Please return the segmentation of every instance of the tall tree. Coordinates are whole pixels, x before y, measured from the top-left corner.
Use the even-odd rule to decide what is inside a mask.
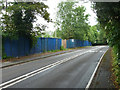
[[[2,23],[1,18],[2,12],[1,12],[3,8],[3,1],[0,1],[0,33],[2,29]]]
[[[45,25],[40,26],[42,27],[39,26],[39,30],[36,32],[34,29],[33,27],[33,23],[37,20],[36,16],[38,15],[45,19],[48,22],[50,22],[49,13],[47,11],[48,6],[46,5],[42,2],[9,2],[7,8],[7,14],[4,14],[3,17],[4,29],[1,31],[3,31],[3,35],[10,38],[14,38],[25,37],[29,38],[31,41],[31,42],[35,41],[33,40],[36,34],[39,34],[37,32],[39,32],[40,32],[45,29],[41,28]]]
[[[77,2],[63,2],[59,3],[58,7],[59,11],[57,13],[57,21],[56,19],[57,27],[58,27],[56,32],[59,32],[56,34],[61,34],[56,36],[60,36],[64,39],[79,39],[84,40],[89,39],[85,37],[87,37],[87,31],[89,28],[88,24],[86,23],[88,19],[88,15],[89,17],[88,13],[87,15],[84,14],[85,10],[85,9],[82,5],[81,7],[76,5]]]
[[[95,3],[94,6],[94,10],[95,8],[98,17],[98,21],[99,21],[101,26],[104,30],[105,31],[110,45],[116,48],[116,53],[118,57],[119,61],[120,59],[120,42],[119,44],[120,40],[119,36],[120,34],[120,22],[119,24],[120,16],[120,9],[119,5],[120,7],[120,2],[114,2],[110,3],[109,1],[109,3],[101,2],[102,3],[98,2],[100,3]]]
[[[88,32],[88,39],[91,43],[92,41],[92,44],[107,44],[107,42],[106,35],[102,29],[101,29],[99,24],[96,25],[92,26],[91,26]]]
[[[98,17],[98,21],[99,21],[101,26],[106,33],[109,44],[112,46],[115,54],[114,56],[116,56],[113,58],[117,60],[114,62],[115,67],[114,72],[116,76],[116,80],[119,86],[120,84],[120,2],[106,2],[108,3],[103,2],[99,2],[98,4],[98,2],[94,4],[94,8],[96,11]]]

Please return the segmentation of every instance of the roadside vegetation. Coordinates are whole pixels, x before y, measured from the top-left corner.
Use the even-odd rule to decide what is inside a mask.
[[[58,29],[54,32],[53,36],[50,35],[50,32],[45,32],[46,26],[41,23],[37,23],[35,27],[33,25],[37,20],[37,15],[38,15],[48,22],[52,22],[51,18],[50,20],[50,15],[47,10],[49,7],[42,2],[20,2],[17,1],[13,2],[0,2],[0,9],[2,12],[0,13],[2,17],[1,18],[1,23],[0,27],[2,30],[2,38],[4,43],[4,39],[7,38],[14,40],[21,38],[19,37],[24,37],[29,39],[30,41],[30,48],[31,48],[36,44],[38,36],[39,37],[51,37],[66,39],[72,39],[87,40],[91,42],[93,43],[91,44],[104,43],[106,42],[105,36],[102,31],[99,27],[99,24],[94,26],[90,26],[88,20],[89,14],[85,14],[85,12],[86,10],[84,6],[77,6],[77,2],[63,2],[59,3],[58,8],[60,10],[58,10],[55,24],[57,28]],[[4,47],[2,47],[2,52],[3,58],[12,58],[7,56],[4,51]],[[62,48],[60,49],[64,50],[66,49]],[[56,51],[51,51],[54,52],[59,50],[54,50]],[[44,32],[44,33],[41,32],[45,31]],[[104,37],[104,42],[103,40]],[[102,40],[101,38],[102,36]],[[3,44],[2,46],[4,46]],[[46,52],[45,50],[44,52]]]
[[[58,10],[56,20],[56,26],[57,30],[54,32],[53,36],[56,37],[64,39],[72,39],[87,40],[91,42],[93,43],[91,44],[104,44],[108,43],[106,41],[106,34],[103,33],[105,32],[101,30],[103,29],[101,29],[99,24],[92,26],[89,25],[88,17],[90,16],[89,14],[85,14],[86,9],[85,8],[84,6],[78,6],[77,3],[79,2],[60,2],[58,6]]]
[[[93,43],[91,45],[104,44],[110,43],[109,44],[113,49],[113,60],[114,58],[113,65],[113,74],[114,74],[116,78],[116,82],[120,87],[120,2],[97,2],[93,4],[93,8],[97,15],[99,23],[97,25],[91,26],[89,24],[88,17],[91,15],[85,13],[86,10],[84,6],[79,6],[78,7],[77,2],[60,2],[58,6],[58,10],[55,25],[57,29],[56,30],[53,35],[53,37],[57,38],[68,39],[72,39],[87,40]],[[46,33],[42,34],[42,31],[45,31],[46,27],[46,26],[41,23],[35,25],[37,26],[33,27],[33,23],[37,21],[37,15],[38,15],[48,22],[51,22],[50,15],[47,10],[49,7],[42,2],[18,2],[17,0],[14,2],[1,2],[4,0],[0,1],[0,20],[0,36],[2,33],[2,38],[4,42],[4,38],[17,39],[21,37],[25,37],[30,39],[31,47],[32,48],[36,43],[37,37],[41,37],[43,34],[43,37],[51,37],[50,33]],[[48,52],[56,52],[62,50],[69,50],[64,48],[63,47],[62,45],[60,50],[53,50]],[[2,52],[3,58],[8,58],[4,52],[4,47],[2,47]]]
[[[38,53],[30,55],[23,56],[19,57],[9,57],[5,55],[4,54],[4,59],[3,57],[2,62],[12,61],[16,61],[30,58],[36,57],[40,57],[41,55],[45,55],[57,52],[64,51],[72,50],[77,49],[88,47],[91,47],[89,46],[82,47],[70,48],[64,48],[62,45],[60,49],[61,50],[57,50],[45,51],[42,53]]]
[[[40,15],[43,18],[48,22],[50,22],[51,21],[49,17],[49,13],[47,11],[48,6],[41,2],[20,2],[14,1],[16,2],[7,2],[2,3],[1,2],[2,8],[2,12],[4,12],[0,14],[2,14],[2,23],[3,23],[1,27],[2,27],[2,35],[3,39],[7,37],[8,38],[13,39],[17,39],[21,37],[25,37],[30,39],[31,43],[31,48],[35,45],[36,41],[36,37],[37,35],[41,35],[41,32],[44,31],[46,26],[41,23],[42,24],[36,24],[35,28],[34,26],[33,28],[33,23],[37,21],[37,19],[36,15]],[[5,3],[6,3],[6,7],[5,4]]]
[[[114,51],[113,49],[112,54],[112,59],[113,57],[112,66],[113,75],[115,82],[114,80],[114,84],[115,84],[117,88],[120,88],[120,65],[119,65],[117,60],[117,56]]]
[[[2,30],[2,40],[4,43],[4,39],[7,38],[11,39],[12,40],[18,40],[18,38],[23,37],[28,38],[30,41],[30,48],[31,48],[36,44],[37,40],[37,36],[41,36],[43,34],[40,32],[45,31],[46,26],[41,23],[40,24],[36,24],[36,25],[37,26],[33,27],[33,23],[37,21],[37,15],[41,16],[45,20],[48,22],[51,22],[51,20],[49,16],[50,15],[47,11],[48,6],[46,5],[42,2],[20,2],[16,1],[14,2],[0,2],[0,8],[1,12],[0,14],[2,17],[1,16],[1,21],[0,23],[2,23],[0,26],[0,27]],[[2,47],[2,52],[3,58],[7,58],[7,56],[6,56],[4,51],[4,47]],[[2,46],[4,46],[3,44]]]
[[[105,33],[109,44],[112,48],[113,46],[113,60],[114,58],[113,65],[113,72],[115,73],[113,73],[116,77],[116,81],[119,86],[120,86],[120,21],[119,23],[120,17],[120,2],[98,2],[94,3],[93,7],[95,11],[97,14],[98,20],[100,24],[100,26]]]

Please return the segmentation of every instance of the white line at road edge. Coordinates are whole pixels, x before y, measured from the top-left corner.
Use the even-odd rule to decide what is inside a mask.
[[[51,68],[63,63],[68,61],[79,56],[89,52],[90,51],[92,51],[90,50],[87,51],[82,53],[81,53],[77,55],[71,56],[73,57],[66,58],[62,60],[60,60],[56,62],[43,67],[38,69],[26,74],[13,79],[8,81],[1,84],[0,85],[0,89],[6,88],[11,86],[26,79],[31,77],[37,74],[45,71]],[[102,47],[98,47],[93,49],[92,50],[95,50],[99,48],[103,48]]]
[[[103,55],[101,57],[93,73],[85,89],[86,90],[88,90],[91,84],[96,72],[97,72],[97,70],[101,62],[103,57],[107,51],[109,49],[107,49]]]

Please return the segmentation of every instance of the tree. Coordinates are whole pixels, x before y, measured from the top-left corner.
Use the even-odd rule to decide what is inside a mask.
[[[3,3],[4,2],[0,1],[0,11],[2,11],[3,7]],[[2,29],[2,25],[1,16],[0,18],[0,33]],[[2,13],[3,12],[0,12],[0,16]]]
[[[32,42],[34,42],[36,34],[38,34],[38,32],[42,32],[41,31],[45,29],[41,27],[43,27],[45,26],[41,24],[41,26],[39,25],[40,26],[36,27],[40,29],[37,31],[35,31],[33,27],[33,23],[36,21],[36,15],[38,15],[45,19],[48,23],[49,22],[51,21],[49,17],[49,13],[47,11],[48,6],[46,5],[42,2],[9,2],[7,8],[7,14],[4,14],[3,17],[4,29],[2,30],[3,32],[3,36],[5,37],[14,38],[12,39],[23,37],[29,38],[31,40],[32,46],[34,43]]]
[[[57,19],[56,21],[57,29],[56,33],[57,31],[57,36],[61,36],[61,38],[66,39],[78,39],[85,40],[89,39],[87,37],[87,30],[89,30],[89,26],[87,22],[88,20],[88,15],[89,17],[88,13],[87,15],[84,14],[85,10],[85,8],[83,6],[79,7],[81,6],[76,6],[76,3],[78,2],[63,2],[59,3],[58,7],[59,11],[57,13]]]
[[[102,29],[101,29],[99,24],[96,25],[92,26],[91,26],[89,31],[88,32],[88,39],[91,43],[92,41],[92,44],[107,44],[106,35]]]
[[[98,34],[96,25],[92,26],[91,25],[89,32],[88,33],[89,41],[93,43],[93,44],[96,43],[97,38]]]
[[[98,17],[98,21],[99,21],[101,26],[105,32],[106,33],[109,44],[113,47],[116,48],[116,53],[119,60],[120,58],[120,45],[119,41],[120,43],[120,37],[119,39],[120,33],[120,22],[119,24],[120,16],[120,9],[119,5],[120,7],[120,2],[115,2],[109,3],[111,2],[107,3],[104,2],[100,3],[96,3],[94,4],[94,8],[96,11]]]
[[[113,65],[114,65],[114,72],[116,76],[116,80],[118,83],[119,86],[120,84],[120,21],[119,23],[120,19],[120,2],[106,2],[108,3],[102,2],[97,2],[94,4],[94,8],[96,12],[98,17],[98,21],[99,21],[101,26],[105,32],[106,35],[110,46],[112,46],[114,51],[114,54],[115,58],[114,56],[115,61]]]

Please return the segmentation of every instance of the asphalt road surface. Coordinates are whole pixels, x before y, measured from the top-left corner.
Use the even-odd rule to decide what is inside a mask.
[[[34,61],[22,64],[9,67],[5,68],[2,69],[2,84],[0,84],[1,87],[6,88],[86,88],[96,67],[100,59],[103,55],[108,49],[110,47],[106,46],[95,46],[93,47],[89,47],[81,49],[79,49],[75,51],[63,54],[50,57],[38,60],[39,61]]]

